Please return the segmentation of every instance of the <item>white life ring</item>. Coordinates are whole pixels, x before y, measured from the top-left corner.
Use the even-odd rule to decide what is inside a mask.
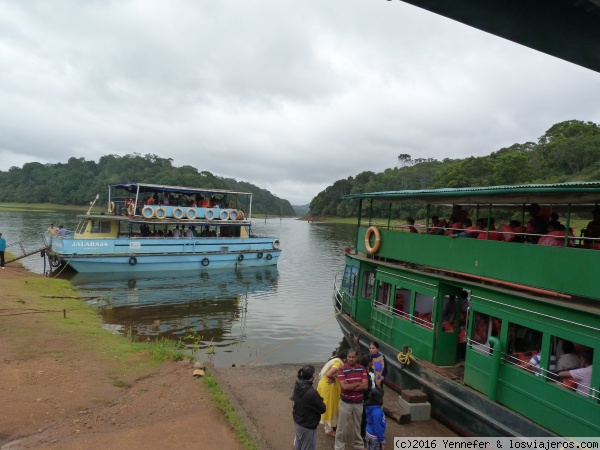
[[[132,203],[128,205],[127,211],[129,215],[134,215],[135,211],[135,205],[136,204]]]
[[[152,207],[146,205],[146,206],[143,207],[142,212],[142,216],[147,219],[154,217],[155,211]]]
[[[195,208],[191,207],[186,211],[186,217],[191,220],[196,219],[197,215],[197,212]]]
[[[205,212],[205,218],[208,220],[213,220],[215,214],[213,210],[209,208]]]
[[[237,210],[232,210],[229,215],[229,219],[232,220],[237,220],[238,216]]]
[[[115,203],[111,201],[109,205],[108,212],[110,213],[114,213],[115,211]]]
[[[278,250],[280,247],[280,241],[279,239],[275,239],[272,244],[273,249]]]
[[[162,207],[158,207],[155,211],[153,216],[161,220],[165,219],[167,217],[167,213],[165,209]]]
[[[239,220],[243,220],[245,219],[245,215],[244,215],[243,211],[239,210],[237,212],[237,219]]]
[[[228,220],[230,217],[230,213],[226,210],[225,209],[220,212],[219,217],[222,220]]]
[[[181,207],[177,207],[173,209],[173,217],[177,219],[181,219],[183,218],[185,214],[183,209]]]

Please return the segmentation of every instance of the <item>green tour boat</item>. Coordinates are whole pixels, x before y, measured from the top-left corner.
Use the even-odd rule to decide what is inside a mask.
[[[467,436],[600,436],[600,367],[592,361],[600,349],[600,279],[596,271],[600,264],[600,182],[571,183],[381,192],[346,195],[345,199],[353,202],[358,218],[356,249],[347,249],[345,269],[337,275],[334,285],[334,304],[341,329],[349,341],[366,349],[371,341],[377,341],[388,362],[387,383],[399,389],[420,389],[427,394],[433,415]]]

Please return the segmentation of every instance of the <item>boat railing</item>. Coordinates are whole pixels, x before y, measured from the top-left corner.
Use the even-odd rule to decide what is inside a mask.
[[[590,249],[596,249],[600,250],[600,238],[579,236],[575,236],[572,229],[566,238],[565,232],[561,231],[543,234],[519,231],[511,231],[506,224],[502,224],[496,229],[491,230],[483,229],[475,229],[474,227],[464,228],[435,227],[415,224],[414,227],[420,232],[417,234],[425,234],[438,235],[456,238],[458,233],[467,233],[472,237],[479,237],[482,233],[485,237],[485,240],[492,240],[508,242],[521,242],[529,240],[538,240],[538,245],[564,247],[566,242],[568,247],[580,247]],[[384,223],[368,221],[362,221],[360,227],[367,228],[373,226],[386,230],[410,233],[410,226],[408,225],[393,223]]]
[[[412,315],[402,310],[383,303],[379,302],[375,300],[372,305],[377,308],[382,310],[391,312],[392,314],[403,318],[418,325],[431,330],[435,327],[431,319],[431,313],[417,313],[417,315]]]
[[[343,298],[344,294],[341,289],[343,277],[344,270],[340,270],[335,274],[334,279],[334,288],[335,308],[338,312],[342,310]]]

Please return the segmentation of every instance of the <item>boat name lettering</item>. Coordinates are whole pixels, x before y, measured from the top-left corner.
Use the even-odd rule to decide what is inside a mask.
[[[75,242],[71,245],[74,247],[108,247],[108,243],[106,242]]]

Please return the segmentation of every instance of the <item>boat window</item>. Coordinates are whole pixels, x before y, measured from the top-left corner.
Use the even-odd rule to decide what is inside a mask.
[[[568,339],[556,336],[551,336],[551,347],[553,352],[555,365],[554,370],[550,367],[548,368],[546,379],[562,389],[570,389],[582,395],[588,396],[593,395],[595,391],[597,396],[598,391],[591,388],[588,375],[585,370],[582,373],[582,359],[593,358],[593,349]],[[558,377],[559,372],[568,372],[573,376],[567,377]],[[591,366],[589,370],[591,373]]]
[[[489,337],[499,337],[502,324],[502,319],[476,311],[475,310],[473,318],[473,323],[468,340],[469,347],[487,354],[492,354],[492,349],[488,341]]]
[[[90,233],[110,233],[111,231],[111,222],[109,221],[92,221],[91,230],[90,228]]]
[[[375,273],[368,271],[363,272],[362,288],[362,292],[361,294],[363,298],[372,298],[373,289],[375,278]]]
[[[433,329],[432,320],[432,314],[435,297],[420,293],[416,293],[415,300],[414,316],[413,318],[414,322],[429,329]]]
[[[404,289],[396,285],[394,299],[394,303],[392,311],[393,313],[402,317],[408,317],[410,310],[410,305],[412,294],[411,290]]]
[[[357,282],[358,276],[358,268],[351,266],[346,266],[343,280],[342,287],[345,288],[348,293],[354,298],[356,293]]]
[[[508,351],[506,357],[506,362],[519,366],[534,373],[536,371],[529,365],[532,358],[537,355],[540,351],[542,339],[542,333],[536,330],[510,322],[509,326],[508,345]]]
[[[390,301],[392,289],[392,285],[389,283],[383,281],[379,281],[377,292],[377,297],[375,302],[376,306],[382,307],[389,310],[390,305]]]

